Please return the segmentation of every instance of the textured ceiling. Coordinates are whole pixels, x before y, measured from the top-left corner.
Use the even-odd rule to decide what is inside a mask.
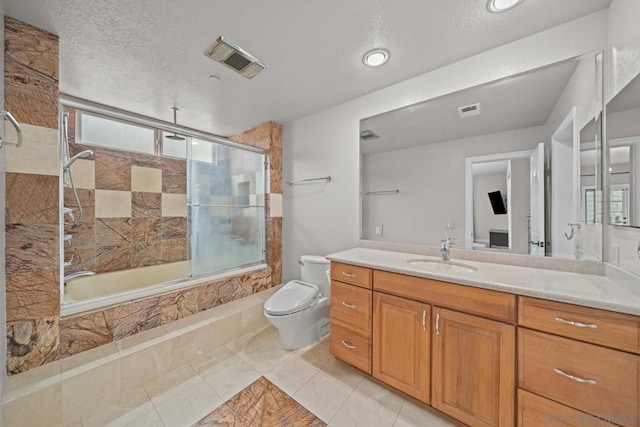
[[[179,124],[222,135],[232,134],[269,120],[287,122],[528,35],[608,7],[611,0],[527,0],[509,13],[493,14],[487,13],[485,0],[436,1],[432,0],[328,0],[313,2],[296,0],[246,1],[198,0],[2,0],[6,14],[59,35],[61,44],[60,83],[62,92],[138,113],[170,121],[172,105],[180,108]],[[202,51],[222,34],[270,65],[270,68],[252,80],[248,80],[204,56]],[[389,63],[378,69],[364,67],[360,57],[367,50],[378,45],[392,51]],[[216,84],[207,77],[213,73],[222,80]]]

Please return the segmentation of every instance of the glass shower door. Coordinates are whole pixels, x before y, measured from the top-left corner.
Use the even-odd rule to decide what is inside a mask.
[[[218,143],[192,138],[189,144],[188,169],[188,191],[189,195],[191,275],[195,276],[224,271],[265,262],[265,177],[264,154]]]

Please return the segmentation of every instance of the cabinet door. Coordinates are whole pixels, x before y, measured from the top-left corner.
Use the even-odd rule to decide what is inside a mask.
[[[434,307],[433,347],[433,379],[432,403],[433,407],[471,426],[513,426],[515,419],[515,330],[513,326],[445,309]]]
[[[429,403],[430,387],[430,306],[422,303],[402,298],[374,292],[373,356],[373,376],[385,383],[425,403]]]

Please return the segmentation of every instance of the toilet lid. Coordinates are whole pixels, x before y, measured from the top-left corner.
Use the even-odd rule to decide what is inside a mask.
[[[267,313],[274,315],[282,315],[291,314],[303,310],[309,306],[316,300],[319,295],[319,288],[315,285],[296,280],[292,280],[286,284],[265,302],[264,308]]]
[[[320,264],[324,264],[329,265],[330,261],[323,256],[309,255],[302,255],[301,258],[302,263]]]

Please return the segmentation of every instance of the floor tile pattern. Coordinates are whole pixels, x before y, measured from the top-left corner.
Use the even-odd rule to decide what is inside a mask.
[[[287,426],[312,427],[327,425],[264,377],[260,378],[234,396],[196,424],[195,426],[204,427],[215,426],[256,427],[260,426],[267,427]]]

